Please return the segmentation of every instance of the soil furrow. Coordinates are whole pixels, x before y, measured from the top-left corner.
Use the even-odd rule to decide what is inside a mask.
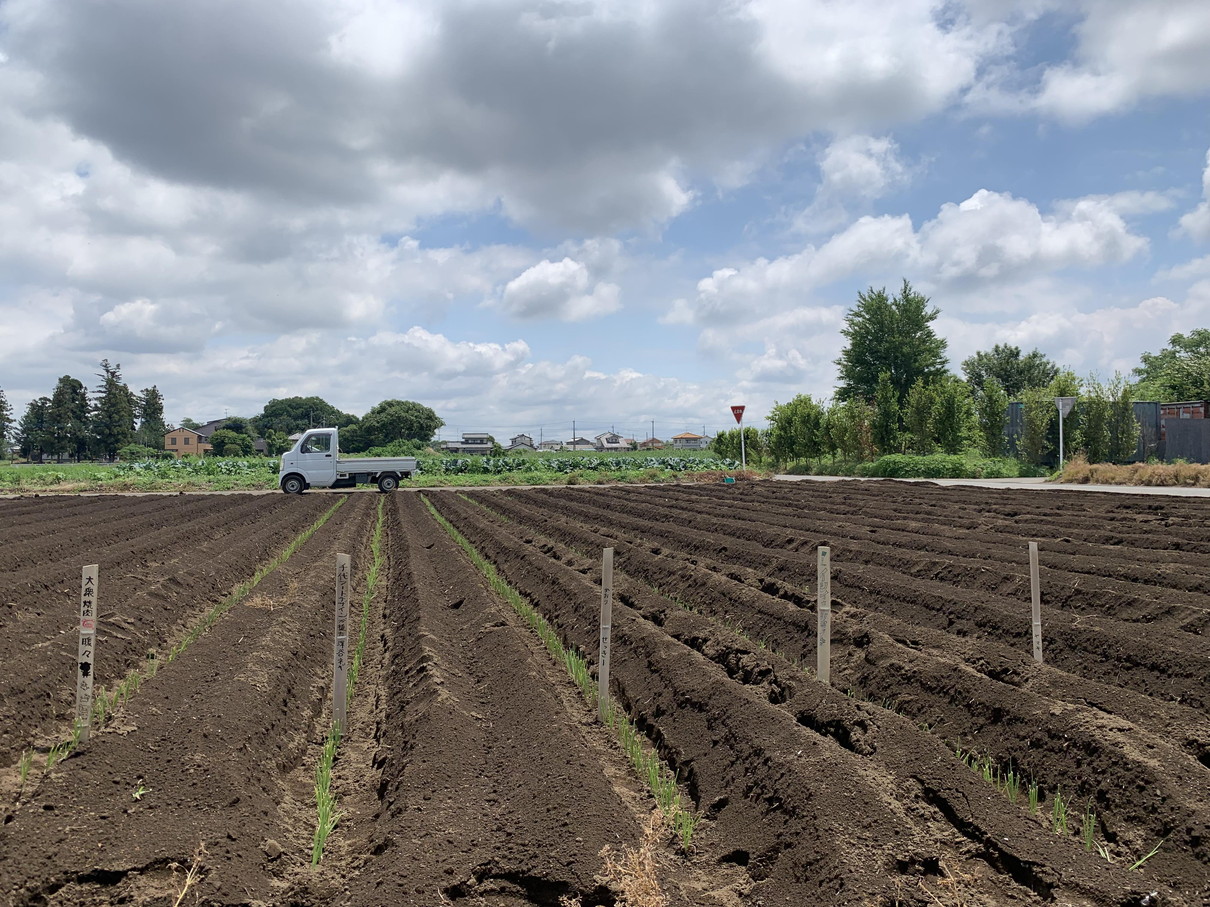
[[[373,515],[369,497],[354,498],[246,600],[143,686],[114,722],[37,783],[0,830],[0,887],[16,905],[56,902],[91,905],[162,898],[181,882],[169,870],[173,863],[189,867],[200,841],[206,849],[195,894],[206,904],[244,904],[276,901],[278,875],[310,853],[281,847],[291,840],[292,796],[285,780],[307,754],[330,684],[332,566],[334,552],[358,547]]]
[[[800,903],[822,889],[834,893],[832,903],[866,903],[880,892],[889,904],[907,867],[938,866],[949,860],[979,880],[981,903],[1001,903],[1009,890],[1012,898],[1067,896],[1065,903],[1113,903],[1128,896],[1129,882],[1108,865],[1087,857],[1072,843],[1054,840],[1028,819],[997,809],[985,825],[975,809],[962,814],[967,831],[980,829],[984,848],[995,845],[983,864],[998,871],[990,875],[937,843],[936,819],[953,824],[922,798],[899,798],[890,792],[902,783],[887,777],[887,766],[844,747],[831,735],[813,731],[811,718],[796,718],[756,689],[735,685],[718,667],[621,605],[614,610],[616,692],[678,770],[713,821],[711,832],[737,844],[760,895],[774,902]],[[552,560],[506,528],[493,526],[480,509],[445,493],[434,497],[443,513],[463,529],[573,641],[591,652],[595,630],[592,612],[594,582],[578,570]],[[980,783],[934,740],[917,745],[914,765],[945,765],[956,799],[985,798]],[[848,698],[817,685],[811,692],[854,706]],[[846,803],[862,802],[865,815],[857,823]],[[988,830],[1009,825],[1015,833],[1001,838]],[[853,825],[880,829],[872,841]],[[822,771],[829,780],[823,788],[809,780]],[[1055,871],[1055,865],[1078,866],[1071,874]],[[915,819],[914,812],[935,817],[931,824]]]

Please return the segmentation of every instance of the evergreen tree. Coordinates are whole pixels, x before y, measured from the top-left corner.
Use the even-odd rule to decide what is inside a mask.
[[[137,443],[156,450],[163,449],[164,436],[168,431],[164,418],[164,400],[157,387],[153,385],[142,390],[137,398],[139,426],[136,435]]]
[[[931,325],[939,313],[938,308],[928,308],[929,299],[913,289],[905,279],[901,291],[895,297],[888,297],[885,288],[859,293],[858,304],[846,315],[846,325],[842,332],[849,342],[836,363],[839,367],[839,385],[836,396],[841,400],[857,399],[868,401],[874,400],[880,375],[888,373],[901,410],[911,387],[919,381],[937,379],[946,373],[946,341],[936,335]]]
[[[13,425],[13,414],[11,406],[2,388],[0,388],[0,457],[7,457],[9,452],[9,440]]]
[[[1081,413],[1083,447],[1085,455],[1090,463],[1103,463],[1109,461],[1111,404],[1106,387],[1095,376],[1091,376],[1085,384],[1085,393],[1077,403]]]
[[[123,381],[120,371],[120,364],[110,365],[108,359],[103,359],[100,364],[103,372],[97,374],[103,381],[96,393],[92,421],[92,433],[96,451],[101,456],[111,459],[115,458],[119,449],[131,443],[134,439],[136,398]]]
[[[913,453],[923,455],[932,453],[935,445],[934,432],[934,414],[937,398],[933,383],[920,379],[911,387],[907,396],[904,407],[904,417],[908,445]]]
[[[975,402],[976,408],[976,418],[983,451],[990,457],[1001,457],[1005,450],[1005,430],[1009,400],[999,380],[993,376],[986,379],[982,385]]]
[[[945,454],[960,454],[964,449],[967,435],[973,419],[973,407],[968,386],[965,382],[953,376],[948,376],[936,386],[933,419],[934,436],[937,444]]]
[[[873,442],[879,453],[885,455],[900,452],[901,408],[889,372],[882,372],[879,377],[873,400],[874,412],[872,426]]]
[[[1050,438],[1050,428],[1056,423],[1058,412],[1053,397],[1047,388],[1031,388],[1026,390],[1022,396],[1023,416],[1023,429],[1018,444],[1019,455],[1027,462],[1036,465],[1042,465],[1047,456],[1054,448]]]
[[[22,456],[28,459],[40,461],[50,445],[49,418],[51,398],[43,396],[30,402],[18,426],[17,441]]]
[[[68,375],[64,375],[58,381],[52,395],[48,416],[50,435],[50,443],[48,451],[60,460],[66,455],[80,461],[86,456],[90,438],[89,425],[89,404],[87,392],[82,382]]]
[[[1120,374],[1116,374],[1108,387],[1109,409],[1109,433],[1108,456],[1111,461],[1120,463],[1129,461],[1136,454],[1141,427],[1134,414],[1133,405],[1133,388]]]

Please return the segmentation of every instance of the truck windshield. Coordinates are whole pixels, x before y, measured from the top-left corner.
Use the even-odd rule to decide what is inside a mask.
[[[301,453],[310,453],[329,452],[331,444],[331,436],[326,434],[321,435],[314,435],[307,438],[301,449]]]

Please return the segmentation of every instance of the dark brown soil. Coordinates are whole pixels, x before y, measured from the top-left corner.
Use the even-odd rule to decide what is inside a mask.
[[[165,496],[15,499],[0,501],[0,665],[0,764],[10,764],[26,747],[44,748],[62,736],[62,727],[73,715],[81,566],[99,564],[99,635],[95,666],[97,687],[111,687],[151,655],[163,656],[187,626],[253,574],[258,565],[273,556],[338,499],[317,496],[197,495]]]
[[[1210,660],[1201,648],[1210,601],[1210,525],[1202,501],[1065,493],[1041,496],[902,483],[754,484],[729,486],[433,492],[426,496],[554,627],[595,665],[601,547],[616,548],[612,693],[655,747],[702,818],[689,854],[665,828],[647,834],[654,871],[671,904],[722,907],[789,905],[1202,905],[1210,899]],[[0,502],[0,904],[174,904],[203,843],[196,881],[182,904],[626,905],[621,873],[601,852],[641,848],[652,799],[626,769],[615,742],[522,620],[495,595],[414,493],[11,500]],[[104,686],[179,639],[192,623],[340,499],[328,524],[170,665],[164,665],[85,747],[46,773],[40,751],[67,731],[80,565],[102,564],[98,682]],[[310,867],[314,766],[330,722],[332,558],[338,550],[353,554],[359,607],[378,501],[387,504],[383,578],[370,609],[368,652],[333,776],[341,817],[319,869]],[[832,687],[815,679],[815,547],[832,545],[834,597]],[[1011,801],[955,757],[955,745],[1039,782],[1041,812]],[[1041,541],[1047,664],[1029,657],[1027,539]],[[1083,847],[1078,826],[1087,806],[1112,863]],[[1070,832],[1056,835],[1047,821],[1057,790],[1071,803]],[[40,748],[26,784],[18,783],[18,754]],[[1136,872],[1126,867],[1162,839],[1161,849]]]
[[[1208,889],[1208,726],[1202,698],[1208,665],[1185,618],[1136,624],[1119,617],[1068,616],[1072,598],[1091,616],[1102,597],[1111,616],[1120,600],[1164,595],[1164,589],[1139,590],[1140,582],[1114,578],[1112,594],[1086,590],[1087,580],[1044,565],[1048,657],[1056,626],[1099,647],[1089,656],[1071,645],[1061,666],[1036,666],[1028,656],[1028,585],[1018,586],[1015,600],[990,581],[968,588],[969,572],[946,573],[947,558],[934,554],[963,547],[986,562],[987,571],[1019,583],[1016,571],[1027,570],[1022,536],[1010,545],[994,494],[971,506],[989,531],[925,523],[913,515],[915,497],[960,519],[964,493],[951,503],[937,500],[955,490],[923,486],[756,486],[740,487],[484,492],[469,496],[507,518],[500,531],[530,548],[515,583],[571,568],[590,584],[601,546],[614,545],[623,575],[616,583],[620,597],[645,621],[721,667],[733,681],[759,687],[768,704],[791,710],[813,682],[785,659],[814,663],[814,547],[825,540],[833,545],[835,599],[833,684],[872,708],[875,722],[865,719],[858,751],[876,734],[883,760],[888,722],[910,720],[905,765],[929,763],[927,745],[961,745],[1040,781],[1045,811],[1056,789],[1081,813],[1089,805],[1097,814],[1096,838],[1127,864],[1164,839],[1159,853],[1129,877],[1168,882],[1190,903],[1200,903]],[[1181,522],[1180,544],[1206,537],[1197,502],[1136,501],[1142,512],[1090,495],[1063,495],[1079,523],[1100,506],[1124,543],[1146,535],[1128,523]],[[1157,576],[1179,574],[1183,588],[1196,588],[1210,570],[1177,556],[1167,565],[1155,538],[1144,546]],[[898,532],[897,544],[871,549],[858,539],[895,522],[897,512],[916,533]],[[484,510],[437,495],[443,509],[458,514],[481,536]],[[580,594],[586,610],[572,622],[584,635],[577,641],[591,654],[591,596]],[[1134,552],[1103,548],[1094,555],[1108,566],[1134,557]],[[1034,524],[1037,514],[1022,515],[1020,496],[1003,495],[1003,510]],[[1050,840],[1059,851],[1081,850],[1076,816],[1073,836]],[[1156,653],[1146,683],[1138,679],[1140,648]],[[849,741],[855,735],[851,720],[821,723]],[[1051,514],[1040,515],[1065,539],[1073,534]],[[1001,812],[1029,817],[1028,810],[1000,799]],[[1210,606],[1205,594],[1183,600],[1188,610]],[[1190,695],[1149,697],[1146,690],[1176,688]],[[799,722],[818,729],[821,719],[798,712]],[[1115,870],[1096,857],[1092,876]],[[569,591],[541,595],[542,601],[565,601]],[[967,827],[960,814],[946,817],[958,828]],[[927,583],[912,576],[922,562]],[[1129,673],[1128,690],[1112,682]],[[844,522],[821,511],[846,511]],[[1082,636],[1095,619],[1096,636]],[[951,754],[952,763],[975,779]]]

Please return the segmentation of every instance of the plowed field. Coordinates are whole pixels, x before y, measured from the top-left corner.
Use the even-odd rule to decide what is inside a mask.
[[[1202,905],[1210,902],[1210,515],[1203,501],[1054,491],[1045,495],[896,483],[759,484],[416,493],[0,500],[0,798],[0,901],[15,904],[654,905],[662,901],[634,885],[654,880],[670,905]],[[595,667],[601,548],[615,548],[612,693],[681,784],[683,797],[700,819],[689,849],[653,817],[652,799],[576,687],[429,512],[426,500]],[[355,602],[363,601],[373,528],[381,520],[385,563],[368,607],[368,646],[332,778],[340,816],[319,868],[311,867],[314,768],[330,723],[333,559],[338,551],[353,555]],[[172,662],[165,661],[80,749],[47,770],[45,751],[70,732],[79,567],[101,564],[97,685],[109,686],[174,647],[217,604],[222,615]],[[832,547],[832,684],[814,678],[816,548]],[[1041,543],[1045,665],[1031,659],[1027,547]],[[339,503],[325,523],[273,570],[285,548]],[[226,599],[259,574],[253,591]],[[35,754],[22,782],[21,754]]]

